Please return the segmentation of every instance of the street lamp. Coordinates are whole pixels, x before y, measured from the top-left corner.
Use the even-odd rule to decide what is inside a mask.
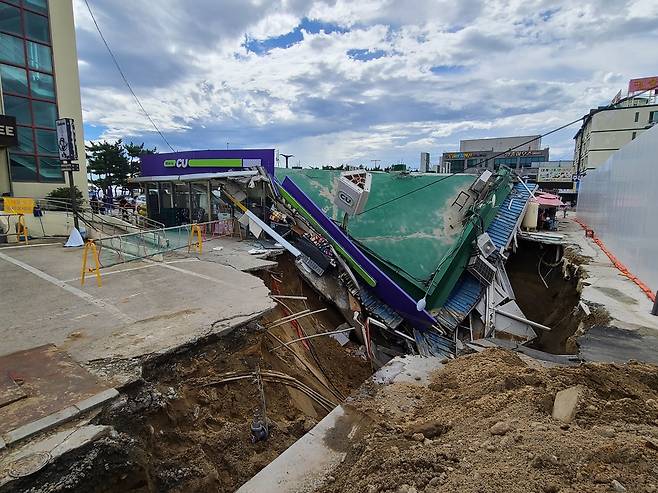
[[[283,154],[279,154],[285,158],[285,167],[288,168],[288,161],[290,157],[294,157],[295,156],[291,154],[289,155]]]

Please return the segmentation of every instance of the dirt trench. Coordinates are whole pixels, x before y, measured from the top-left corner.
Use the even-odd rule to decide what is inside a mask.
[[[523,312],[529,319],[552,328],[550,332],[539,332],[538,337],[530,346],[554,354],[577,354],[577,348],[573,337],[585,317],[583,312],[578,309],[581,294],[578,290],[578,275],[568,266],[565,271],[562,261],[562,247],[558,245],[544,245],[532,242],[524,242],[521,248],[511,255],[506,265],[506,269],[516,297],[516,301]]]
[[[47,467],[21,484],[15,484],[12,491],[147,492],[233,492],[307,432],[336,405],[344,400],[371,375],[372,370],[357,342],[349,341],[344,347],[332,338],[324,336],[278,348],[281,344],[306,335],[332,330],[345,321],[332,305],[301,281],[293,264],[284,260],[276,271],[259,274],[273,291],[281,294],[306,297],[306,300],[288,299],[258,320],[233,330],[230,334],[191,348],[182,353],[148,362],[143,368],[143,381],[123,391],[121,396],[112,406],[94,419],[94,423],[112,425],[117,432]],[[222,381],[230,371],[241,375],[256,371],[261,374],[269,434],[267,440],[252,443],[250,427],[255,417],[261,413],[261,395],[255,376],[233,381]],[[286,322],[269,330],[265,328],[291,312],[296,313],[304,309],[325,311],[299,319],[297,328]],[[283,374],[294,382],[296,387],[283,378],[268,378],[269,374]]]

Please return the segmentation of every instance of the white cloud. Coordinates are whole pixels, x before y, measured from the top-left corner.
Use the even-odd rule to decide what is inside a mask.
[[[237,0],[186,2],[163,0],[155,9],[152,2],[95,0],[92,4],[100,24],[133,86],[156,123],[178,147],[220,147],[228,138],[245,146],[275,146],[294,153],[304,164],[377,159],[396,161],[401,158],[416,163],[419,151],[441,152],[456,144],[459,138],[537,133],[562,124],[607,101],[633,76],[652,75],[658,65],[658,54],[649,48],[658,33],[658,5],[648,0],[628,1],[593,0],[578,2],[538,0],[488,1],[423,1],[365,0],[361,2],[288,0],[243,2]],[[104,127],[106,136],[143,138],[162,147],[153,135],[153,129],[127,92],[100,42],[81,0],[75,0],[85,121]],[[575,128],[548,139],[555,157],[568,157]],[[255,53],[244,48],[245,39],[260,44],[262,53]],[[287,43],[283,47],[270,40],[285,35]],[[365,53],[374,59],[357,59]]]

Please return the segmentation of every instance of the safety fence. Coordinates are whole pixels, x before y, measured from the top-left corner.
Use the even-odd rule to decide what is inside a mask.
[[[624,266],[622,272],[633,272],[637,278],[642,279],[642,287],[645,292],[654,293],[658,288],[658,264],[656,260],[656,244],[658,244],[658,218],[654,205],[658,200],[658,174],[656,170],[656,156],[658,156],[658,126],[654,126],[613,154],[604,164],[593,170],[587,170],[587,174],[582,180],[578,196],[577,217],[592,233],[606,247],[605,251],[614,263]]]
[[[198,223],[188,224],[174,227],[154,229],[119,235],[109,236],[94,240],[98,250],[98,254],[101,267],[107,267],[135,260],[152,257],[176,250],[186,248],[190,249],[197,245],[197,235],[193,237],[192,233],[200,231],[201,241],[205,242],[216,238],[233,235],[235,221],[231,218]]]

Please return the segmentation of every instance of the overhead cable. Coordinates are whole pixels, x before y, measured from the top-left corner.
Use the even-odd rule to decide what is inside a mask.
[[[176,152],[176,151],[165,137],[149,114],[144,107],[134,91],[120,66],[116,57],[111,49],[100,28],[93,13],[88,0],[84,0],[93,22],[104,44],[124,82],[138,105],[153,127],[163,140],[172,152]]]

